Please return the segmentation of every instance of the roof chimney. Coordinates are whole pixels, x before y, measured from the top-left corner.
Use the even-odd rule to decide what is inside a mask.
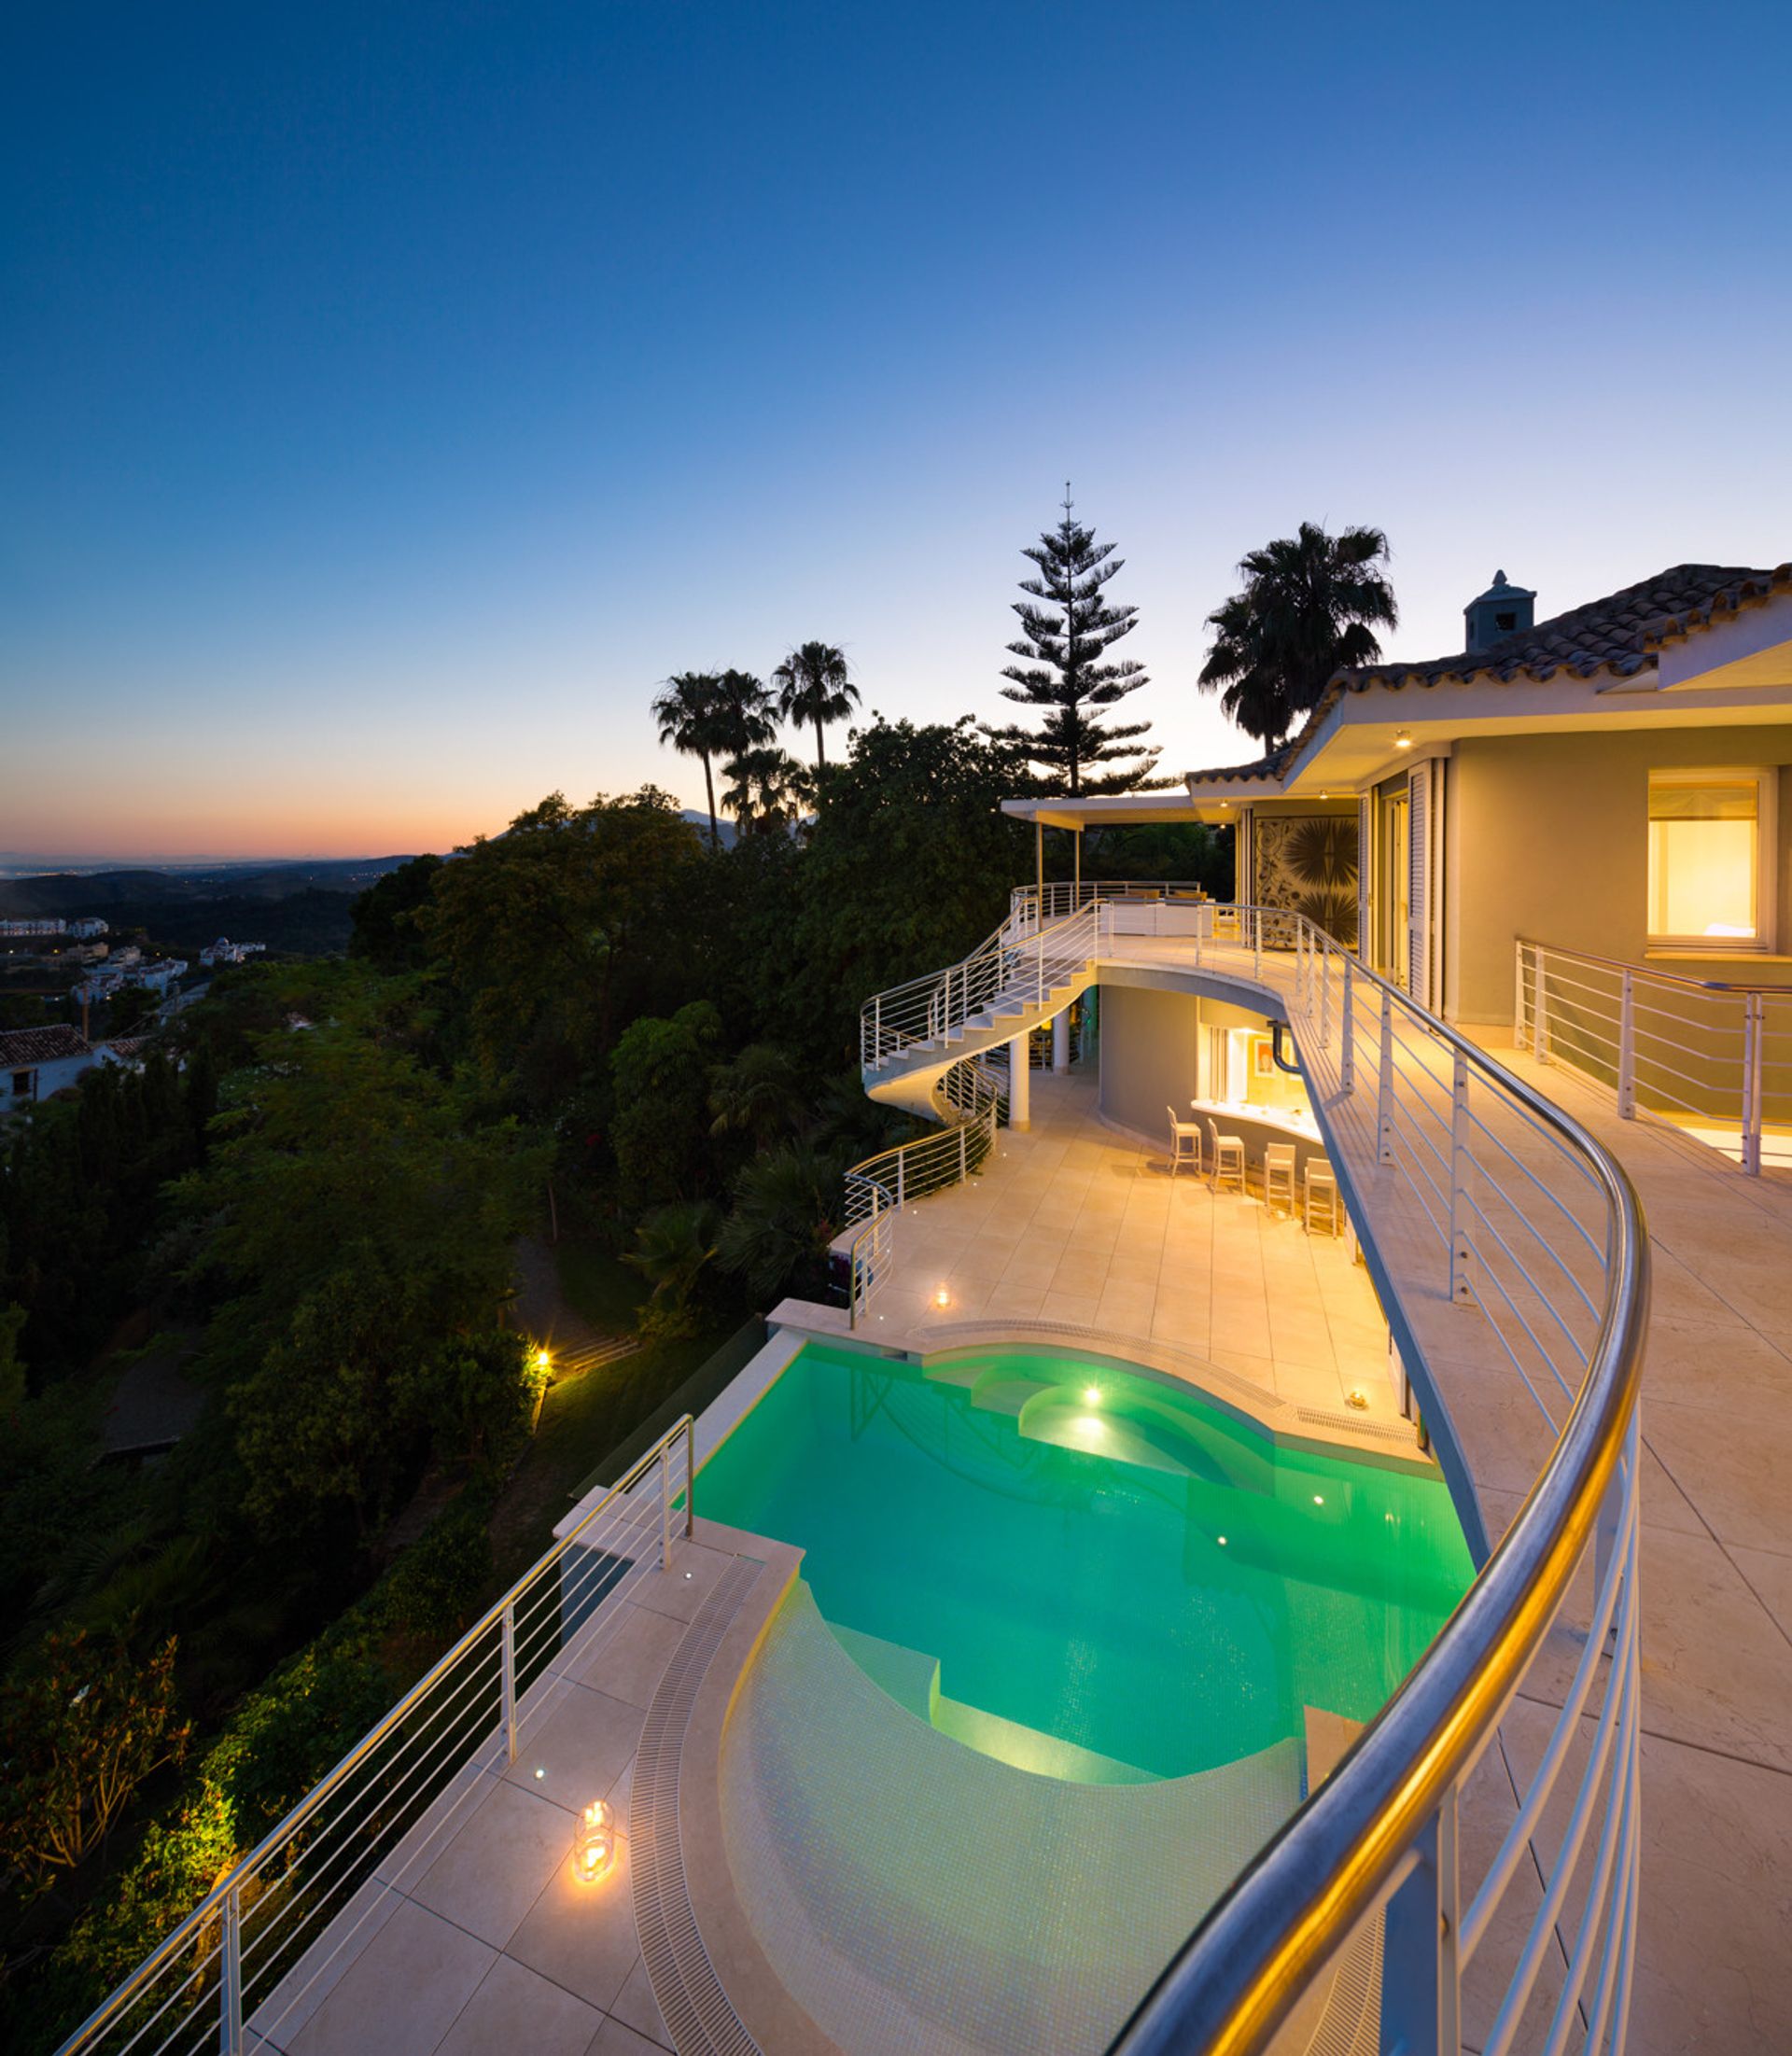
[[[1494,571],[1494,581],[1477,600],[1470,600],[1463,611],[1463,646],[1470,657],[1505,636],[1515,636],[1531,625],[1531,604],[1538,595],[1522,586],[1507,586],[1505,571]]]
[[[1464,608],[1466,653],[1479,653],[1506,636],[1533,627],[1534,592],[1508,583],[1505,570],[1496,571],[1491,586]]]

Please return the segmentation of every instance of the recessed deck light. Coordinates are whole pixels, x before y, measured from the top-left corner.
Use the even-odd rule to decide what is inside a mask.
[[[1317,1505],[1322,1505],[1324,1504],[1323,1495],[1315,1493],[1313,1496],[1313,1503]]]
[[[949,1308],[952,1303],[951,1295],[948,1286],[943,1283],[937,1287],[933,1296],[933,1303],[936,1308],[943,1309]]]
[[[1406,749],[1412,748],[1412,739],[1408,731],[1403,728],[1397,732],[1393,739],[1395,748]]]

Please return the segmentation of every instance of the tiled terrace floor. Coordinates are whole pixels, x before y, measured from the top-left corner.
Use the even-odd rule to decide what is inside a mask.
[[[1609,1098],[1561,1070],[1490,1044],[1493,1055],[1575,1115],[1622,1162],[1640,1192],[1650,1224],[1655,1288],[1643,1403],[1643,1888],[1631,2056],[1781,2056],[1792,2040],[1792,1176],[1744,1177],[1716,1154],[1665,1125],[1619,1121]],[[1509,1519],[1518,1495],[1484,1494]]]
[[[895,1229],[891,1271],[862,1333],[905,1331],[924,1347],[930,1332],[973,1321],[1061,1322],[1191,1351],[1294,1404],[1342,1410],[1353,1387],[1368,1396],[1371,1414],[1392,1419],[1398,1407],[1389,1378],[1387,1330],[1367,1277],[1346,1238],[1307,1234],[1299,1219],[1232,1191],[1217,1193],[1187,1168],[1171,1176],[1166,1151],[1103,1124],[1097,1111],[1095,1079],[1077,1071],[1062,1077],[1036,1071],[1032,1083],[1032,1126],[1026,1132],[1002,1129],[984,1176],[904,1210]],[[943,1285],[951,1304],[936,1304]]]
[[[618,1626],[560,1681],[536,1688],[514,1767],[497,1757],[469,1769],[253,2021],[249,2047],[296,2056],[662,2056],[673,2044],[654,1999],[637,1938],[629,1856],[629,1792],[647,1709],[696,1607],[734,1556],[703,1545],[704,1523],[695,1541],[676,1540],[670,1567],[636,1585]],[[609,1798],[621,1830],[615,1865],[601,1883],[583,1884],[571,1876],[572,1836],[579,1809],[597,1795]]]

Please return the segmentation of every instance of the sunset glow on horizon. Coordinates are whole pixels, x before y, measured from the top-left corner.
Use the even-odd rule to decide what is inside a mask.
[[[652,782],[700,807],[702,772],[656,745],[647,702],[669,672],[735,665],[765,675],[793,642],[819,636],[846,649],[869,716],[995,720],[1022,555],[1072,481],[1078,512],[1116,546],[1151,684],[1130,702],[1172,773],[1257,755],[1194,684],[1239,556],[1306,519],[1385,528],[1403,619],[1387,653],[1424,658],[1461,648],[1461,608],[1503,566],[1553,614],[1683,561],[1770,565],[1791,555],[1792,401],[1778,375],[1792,286],[1760,225],[1785,179],[1774,50],[1792,42],[1783,13],[1746,6],[1729,32],[1761,61],[1675,73],[1672,150],[1638,153],[1637,122],[1663,109],[1658,10],[1462,12],[1242,14],[1155,7],[1101,18],[1014,2],[973,10],[543,9],[528,21],[410,8],[109,17],[104,35],[50,13],[18,27],[0,161],[7,189],[0,535],[0,859],[371,856],[462,845],[558,790],[576,802]],[[1666,436],[1662,422],[1725,395],[1747,395],[1744,429]]]

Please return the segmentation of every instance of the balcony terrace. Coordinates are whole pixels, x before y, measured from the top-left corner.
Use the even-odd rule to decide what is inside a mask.
[[[1011,924],[994,986],[963,995],[903,1057],[935,1073],[1020,1031],[1091,982],[1170,978],[1286,1017],[1367,1260],[1241,1196],[1220,1193],[1097,1118],[1086,1077],[1034,1079],[1029,1129],[996,1131],[977,1177],[876,1217],[877,1277],[848,1312],[785,1303],[782,1322],[895,1350],[939,1350],[998,1332],[1051,1340],[1190,1376],[1265,1419],[1328,1415],[1338,1439],[1405,1436],[1387,1338],[1411,1373],[1478,1562],[1511,1533],[1431,1658],[1189,1947],[1116,2049],[1309,2048],[1356,1937],[1375,1943],[1381,2044],[1481,2050],[1623,2047],[1653,2052],[1779,2049],[1792,1996],[1772,1881],[1792,1854],[1792,1567],[1779,1481],[1792,1434],[1792,1182],[1747,1179],[1673,1127],[1621,1121],[1593,1085],[1503,1050],[1513,1083],[1310,934],[1244,916],[1225,932],[1120,933],[1112,921],[1055,938],[1049,987],[1038,920]],[[254,1926],[227,1881],[163,1966],[69,2049],[217,2046],[317,2056],[355,2049],[472,2053],[523,2035],[548,2050],[809,2051],[932,2046],[901,1989],[872,1986],[863,2041],[833,2042],[791,2000],[731,1895],[715,1793],[728,1713],[800,1552],[688,1516],[670,1452],[646,1460],[624,1491],[584,1510],[583,1552],[553,1568],[547,1659],[522,1663],[528,1597],[470,1636],[464,1659],[483,1683],[448,1786],[382,1844],[353,1902],[274,1988],[253,1987],[240,2042],[230,2021]],[[1623,1320],[1643,1318],[1645,1255],[1630,1246],[1616,1157],[1648,1205],[1654,1274],[1647,1416],[1641,1437],[1614,1377]],[[602,1791],[619,1816],[618,1859],[602,1884],[581,1885],[567,1864],[579,1807]],[[1320,1936],[1295,1914],[1330,1863],[1349,1916]],[[1411,1737],[1422,1724],[1459,1757],[1451,1781],[1418,1780]],[[1253,1951],[1279,2010],[1245,2019]],[[173,1969],[187,2000],[147,2030],[143,2018]],[[1353,1821],[1390,1825],[1373,1871]],[[1485,1727],[1470,1748],[1459,1709],[1479,1696]],[[1528,1084],[1567,1111],[1559,1125],[1522,1095]],[[1610,1396],[1599,1434],[1583,1391]],[[965,2049],[1013,2046],[966,2033]]]

